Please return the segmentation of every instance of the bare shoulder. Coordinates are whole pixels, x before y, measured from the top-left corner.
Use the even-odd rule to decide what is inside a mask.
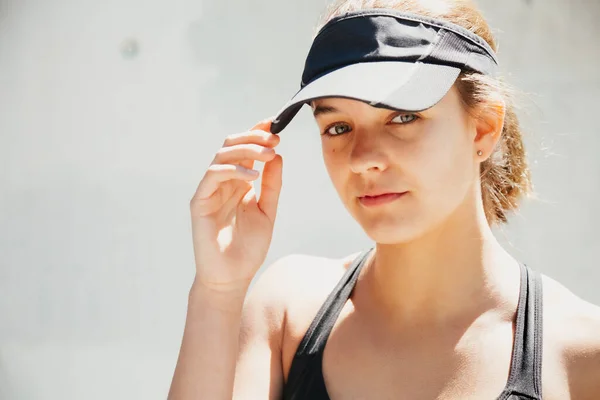
[[[543,274],[544,302],[544,338],[557,353],[562,364],[565,368],[571,399],[575,400],[600,399],[600,307],[582,299],[560,283]]]
[[[319,304],[343,274],[345,261],[297,254],[282,257],[261,271],[255,278],[245,298],[240,325],[239,345],[234,390],[234,398],[265,398],[267,392],[269,398],[280,398],[283,387],[295,348],[301,339],[297,339],[303,326],[308,327],[311,318],[310,313],[316,313]]]
[[[331,290],[335,284],[339,280],[350,263],[359,253],[337,259],[301,254],[293,254],[282,257],[266,267],[255,279],[247,297],[249,301],[271,307],[275,307],[287,312],[299,305],[298,300],[306,301],[318,295],[320,289]]]
[[[249,296],[257,312],[268,313],[270,330],[279,330],[281,343],[281,359],[283,372],[286,379],[293,358],[297,348],[305,333],[319,309],[346,271],[348,267],[361,252],[357,252],[341,258],[330,258],[301,254],[296,254],[285,256],[268,266],[260,276],[258,276]]]

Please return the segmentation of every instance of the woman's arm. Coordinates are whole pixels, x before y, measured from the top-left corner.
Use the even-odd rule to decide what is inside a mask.
[[[210,290],[195,283],[190,291],[188,302],[187,316],[182,343],[168,398],[169,400],[204,399],[230,399],[233,385],[236,358],[238,350],[238,336],[245,293],[221,293]]]
[[[285,288],[290,286],[289,277],[286,272],[292,265],[293,256],[288,256],[280,260],[263,272],[247,297],[240,326],[239,349],[236,367],[233,399],[238,400],[273,400],[282,398],[283,386],[282,348],[285,317],[288,299]]]
[[[572,304],[571,312],[573,316],[568,327],[571,344],[565,354],[565,363],[567,370],[570,396],[571,400],[595,400],[600,399],[600,307],[578,299],[577,304]]]
[[[269,268],[260,276],[244,300],[244,293],[227,294],[211,291],[195,285],[190,292],[186,323],[180,352],[168,399],[173,400],[201,399],[205,400],[256,399],[281,399],[283,380],[281,357],[281,348],[285,306],[285,302],[281,294],[281,287],[285,285],[284,266],[291,257],[284,257]]]
[[[279,137],[270,133],[271,120],[267,119],[255,125],[251,130],[228,136],[205,172],[190,202],[192,225],[192,234],[196,272],[195,280],[189,295],[186,323],[180,353],[168,398],[172,400],[190,400],[194,399],[229,400],[232,395],[245,295],[256,273],[264,262],[271,242],[282,181],[282,157],[276,154],[275,148],[279,142]],[[253,169],[256,161],[265,162],[262,173],[260,198],[258,198],[252,182],[261,176],[258,170]],[[259,343],[268,338],[256,337],[253,342]],[[260,353],[254,357],[258,360],[265,355]],[[270,372],[257,370],[259,375]],[[260,323],[251,319],[250,324]]]

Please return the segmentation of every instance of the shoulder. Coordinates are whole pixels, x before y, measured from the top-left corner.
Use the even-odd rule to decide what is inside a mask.
[[[356,253],[349,256],[337,259],[303,254],[292,254],[280,258],[264,268],[255,278],[246,297],[244,308],[245,319],[247,323],[252,323],[259,319],[267,323],[270,330],[286,331],[293,330],[303,323],[304,317],[314,311],[313,316],[316,312],[315,307],[319,307],[342,276],[348,265],[360,253]]]
[[[254,313],[262,315],[262,323],[269,330],[272,337],[276,337],[279,344],[283,371],[286,378],[297,348],[309,326],[323,303],[343,276],[350,264],[362,252],[356,252],[340,258],[331,258],[301,254],[288,255],[279,259],[267,267],[256,279],[248,298]]]
[[[596,399],[600,398],[600,307],[584,300],[555,280],[543,275],[544,301],[544,340],[548,339],[551,345],[556,351],[561,363],[564,367],[572,400]]]
[[[302,254],[293,254],[282,257],[265,267],[256,276],[249,290],[248,299],[253,300],[258,300],[265,305],[269,304],[281,307],[293,306],[295,297],[300,295],[303,299],[315,293],[322,287],[332,289],[331,283],[337,283],[350,263],[359,253],[353,253],[352,255],[341,258],[331,258]]]
[[[317,306],[320,298],[335,286],[335,282],[343,273],[343,261],[304,255],[290,255],[281,258],[259,272],[245,296],[239,331],[239,343],[234,390],[234,397],[255,398],[264,398],[266,393],[271,393],[270,397],[279,397],[291,363],[298,342],[294,337],[290,340],[289,330],[296,331],[307,321],[306,330],[311,318],[308,314],[313,306]]]

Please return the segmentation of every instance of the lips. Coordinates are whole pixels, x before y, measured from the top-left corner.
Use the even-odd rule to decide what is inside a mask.
[[[360,203],[365,206],[373,206],[385,204],[392,202],[404,196],[408,192],[387,192],[389,193],[372,194],[359,197]]]

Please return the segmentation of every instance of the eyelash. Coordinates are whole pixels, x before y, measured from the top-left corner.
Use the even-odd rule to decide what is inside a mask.
[[[342,135],[349,132],[347,132],[335,134],[328,133],[331,129],[335,127],[340,125],[344,125],[348,126],[348,124],[342,123],[333,123],[335,124],[328,125],[321,134],[326,136],[331,137]],[[419,116],[415,114],[408,113],[406,114],[400,114],[396,115],[393,119],[404,116],[413,116],[414,118],[408,122],[396,123],[394,124],[401,125],[406,125],[412,123],[416,121],[421,118]]]

